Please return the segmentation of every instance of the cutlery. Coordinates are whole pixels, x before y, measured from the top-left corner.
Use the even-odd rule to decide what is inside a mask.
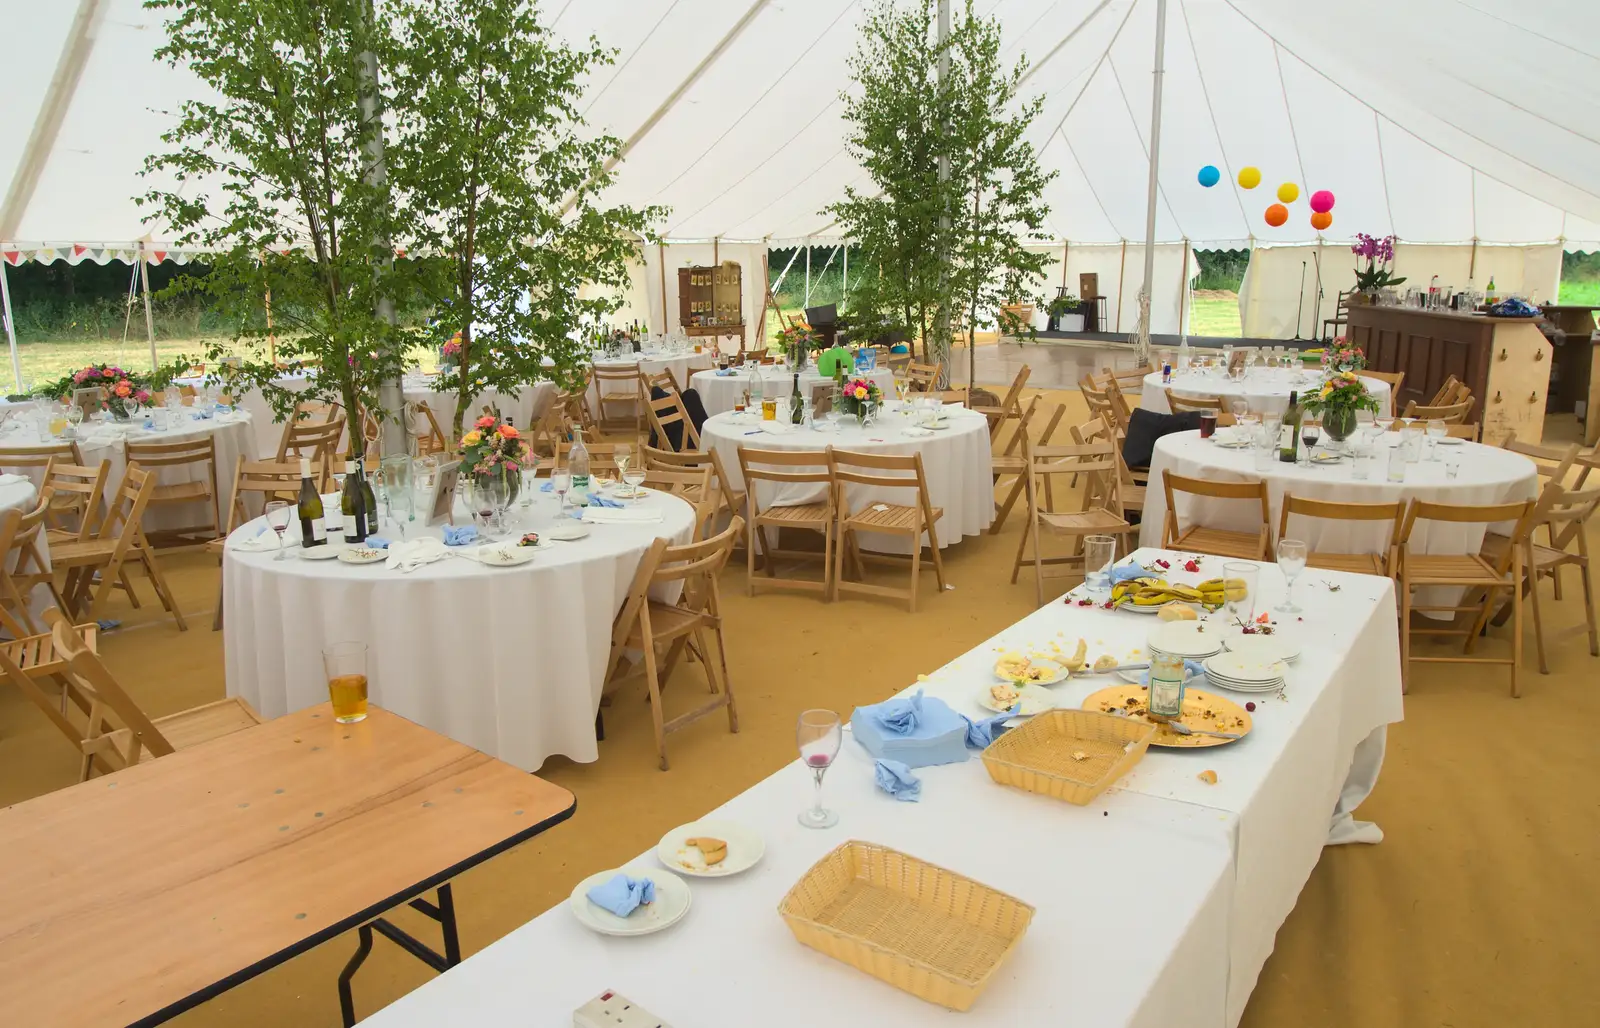
[[[1177,734],[1188,736],[1192,735],[1214,737],[1228,739],[1241,739],[1243,734],[1192,729],[1176,721],[1165,722],[1165,727]]]

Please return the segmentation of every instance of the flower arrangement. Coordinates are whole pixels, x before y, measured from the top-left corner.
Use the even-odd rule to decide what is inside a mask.
[[[458,366],[460,362],[460,356],[462,348],[461,334],[458,330],[441,348],[439,362],[440,368],[453,368]]]
[[[144,379],[115,365],[102,363],[87,366],[57,381],[36,388],[36,394],[70,403],[76,390],[97,387],[103,391],[106,406],[120,419],[130,417],[140,404],[149,401],[150,394]]]
[[[1363,351],[1357,347],[1350,346],[1346,343],[1346,338],[1341,336],[1336,339],[1333,346],[1328,351],[1328,359],[1331,366],[1340,371],[1358,371],[1367,367],[1367,362]]]
[[[776,334],[776,341],[783,351],[789,364],[797,370],[803,367],[806,357],[809,353],[820,348],[820,340],[815,332],[802,320],[796,319],[792,325],[781,329]]]
[[[505,423],[494,415],[485,415],[476,420],[473,428],[461,438],[462,472],[473,476],[486,475],[497,472],[519,473],[527,459],[528,448],[515,427]]]
[[[1356,271],[1356,289],[1365,293],[1375,293],[1381,289],[1398,285],[1406,281],[1405,277],[1394,277],[1391,265],[1395,257],[1394,248],[1395,237],[1391,235],[1378,239],[1363,233],[1356,233],[1357,242],[1351,248],[1356,257],[1366,257],[1367,263],[1365,270],[1358,267]]]
[[[882,402],[882,392],[879,386],[870,380],[861,378],[846,381],[839,399],[839,408],[842,413],[851,414],[860,419],[864,419],[872,407]]]
[[[1366,410],[1376,413],[1379,409],[1379,401],[1368,392],[1362,378],[1353,371],[1339,371],[1329,376],[1320,388],[1301,401],[1302,408],[1321,415],[1325,432],[1335,440],[1342,440],[1354,431],[1357,411]]]

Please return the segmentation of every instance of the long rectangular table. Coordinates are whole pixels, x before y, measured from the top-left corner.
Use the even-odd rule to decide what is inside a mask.
[[[98,1026],[158,1024],[350,928],[361,926],[361,948],[339,984],[348,1009],[348,980],[370,947],[372,929],[404,945],[380,914],[408,902],[442,923],[446,954],[431,964],[455,964],[460,958],[448,880],[572,815],[576,803],[569,792],[376,707],[362,723],[339,725],[325,703],[145,764],[0,809],[0,1024]],[[414,898],[438,888],[437,903]]]
[[[1370,790],[1382,758],[1383,726],[1402,717],[1394,588],[1383,578],[1309,570],[1294,591],[1305,620],[1273,615],[1303,646],[1282,699],[1256,696],[1252,734],[1235,744],[1206,750],[1152,750],[1127,778],[1086,808],[994,785],[978,760],[915,771],[924,783],[921,803],[900,803],[873,787],[872,760],[849,736],[825,783],[825,802],[841,814],[838,828],[810,832],[794,822],[809,798],[810,774],[797,760],[706,817],[742,821],[762,834],[768,847],[761,864],[736,878],[691,882],[693,905],[683,923],[653,936],[618,939],[592,935],[561,904],[368,1020],[376,1028],[416,1028],[447,1023],[511,1026],[564,1023],[571,1010],[605,989],[617,989],[670,1023],[715,1028],[833,1023],[921,1026],[940,1016],[936,1008],[795,943],[776,911],[779,900],[812,863],[845,839],[858,838],[893,847],[1011,893],[1038,908],[1028,933],[962,1023],[975,1025],[1236,1026],[1280,926],[1327,843],[1348,837],[1349,812]],[[976,718],[1000,652],[1072,649],[1083,636],[1091,657],[1143,649],[1154,618],[1056,600],[913,685]],[[1054,688],[1062,705],[1076,705],[1110,679],[1084,676]],[[1263,602],[1278,603],[1284,582],[1273,564],[1261,570]],[[1220,573],[1221,559],[1203,558],[1200,573],[1164,572],[1171,581],[1194,582]],[[1149,564],[1163,551],[1141,550],[1132,559]],[[1216,771],[1216,785],[1198,779],[1201,770]],[[655,864],[649,852],[631,864]]]

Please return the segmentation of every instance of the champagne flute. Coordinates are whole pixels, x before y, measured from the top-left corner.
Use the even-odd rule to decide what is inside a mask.
[[[1292,603],[1292,586],[1294,581],[1306,566],[1308,548],[1306,542],[1286,538],[1280,540],[1277,546],[1277,562],[1286,580],[1286,591],[1283,603],[1273,609],[1284,614],[1300,614],[1303,610]]]
[[[290,518],[291,506],[287,501],[279,500],[271,500],[265,506],[265,513],[268,524],[277,535],[278,546],[274,561],[284,561],[283,540]]]
[[[842,725],[836,712],[823,709],[813,709],[802,712],[797,722],[797,741],[801,759],[813,773],[815,786],[813,805],[798,816],[801,826],[818,829],[831,827],[839,822],[837,813],[822,807],[821,795],[823,776],[837,755],[842,739]]]

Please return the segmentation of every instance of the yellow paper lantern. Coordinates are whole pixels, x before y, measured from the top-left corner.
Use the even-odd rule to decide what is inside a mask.
[[[1280,185],[1277,190],[1277,197],[1282,203],[1287,204],[1292,203],[1298,198],[1299,192],[1298,186],[1292,182],[1285,182]]]
[[[1247,166],[1240,170],[1237,179],[1239,185],[1245,189],[1253,189],[1259,185],[1262,179],[1261,171],[1253,166]]]

